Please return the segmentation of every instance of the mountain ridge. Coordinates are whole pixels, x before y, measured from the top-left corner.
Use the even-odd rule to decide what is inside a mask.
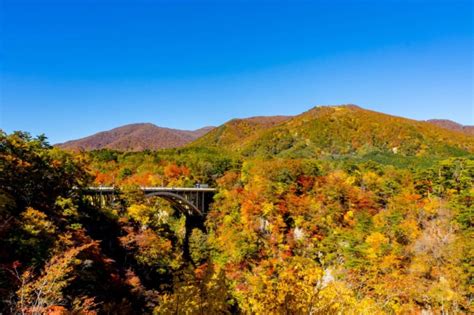
[[[237,152],[249,156],[285,156],[310,157],[342,155],[362,155],[374,152],[385,152],[412,156],[462,154],[472,153],[474,149],[474,138],[458,131],[454,131],[443,128],[431,123],[390,115],[361,108],[355,104],[330,106],[318,106],[275,125],[265,128],[254,129],[246,135],[238,129],[233,121],[220,126],[192,143],[191,145],[217,147]]]
[[[464,133],[468,135],[474,136],[474,125],[463,125],[448,119],[428,119],[430,120],[426,120],[426,122],[430,123],[449,130],[456,131]]]
[[[194,130],[184,130],[161,127],[155,125],[151,123],[134,123],[114,128],[110,130],[99,132],[86,137],[57,144],[55,146],[66,149],[79,150],[113,149],[121,151],[131,151],[154,150],[178,147],[181,147],[202,136],[214,128],[210,126],[201,128]]]
[[[256,116],[245,118],[234,118],[217,127],[205,127],[194,130],[184,130],[160,127],[150,123],[134,123],[103,131],[84,138],[69,141],[55,145],[62,148],[77,150],[93,150],[106,148],[122,151],[132,151],[153,150],[182,147],[187,145],[196,146],[208,146],[240,151],[249,154],[256,150],[265,151],[264,147],[273,142],[280,142],[277,146],[289,146],[296,150],[308,147],[320,152],[344,154],[365,151],[359,147],[364,146],[369,150],[374,148],[395,151],[401,149],[410,154],[419,154],[429,149],[435,144],[453,145],[457,148],[470,150],[474,134],[474,126],[464,126],[453,121],[436,119],[423,121],[419,121],[369,110],[353,104],[346,105],[316,106],[298,115],[292,116]],[[282,148],[274,148],[269,151],[281,153]],[[407,148],[410,146],[424,146],[417,149]],[[397,147],[400,142],[404,144],[401,148]],[[463,141],[467,143],[463,146]],[[297,144],[298,148],[293,148]]]

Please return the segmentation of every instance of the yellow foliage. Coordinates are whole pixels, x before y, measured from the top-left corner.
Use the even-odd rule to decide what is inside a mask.
[[[400,257],[397,256],[393,254],[389,254],[389,255],[384,256],[381,263],[380,264],[380,268],[383,269],[393,269],[398,268],[398,265],[400,261]]]
[[[142,204],[134,204],[129,207],[128,206],[127,212],[130,217],[136,221],[141,223],[143,225],[147,225],[150,221],[149,214],[149,210],[147,206]]]
[[[55,232],[56,228],[53,222],[47,219],[48,218],[46,214],[30,207],[28,207],[21,215],[23,222],[23,229],[31,235],[36,236],[43,233],[48,234],[52,234]]]
[[[436,198],[432,198],[432,199],[427,200],[425,204],[424,205],[423,210],[429,215],[433,215],[437,214],[441,206],[441,204],[440,200]]]
[[[404,235],[411,241],[413,241],[418,238],[421,234],[421,232],[418,226],[418,223],[413,219],[406,219],[400,224],[400,228],[404,231]]]
[[[389,241],[389,239],[379,232],[372,232],[366,239],[366,243],[367,243],[376,251],[378,251],[381,247],[383,245],[387,244]]]
[[[377,228],[381,228],[385,226],[386,224],[386,220],[385,216],[383,212],[376,214],[373,218],[373,222],[375,227]]]

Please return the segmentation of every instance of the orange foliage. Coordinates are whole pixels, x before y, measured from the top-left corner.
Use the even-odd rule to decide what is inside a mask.
[[[164,169],[164,173],[165,177],[172,179],[177,179],[182,176],[186,177],[190,175],[190,169],[185,166],[179,166],[175,164],[168,164]]]

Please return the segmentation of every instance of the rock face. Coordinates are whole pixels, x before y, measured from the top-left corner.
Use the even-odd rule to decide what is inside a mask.
[[[470,125],[462,125],[453,121],[449,120],[439,119],[430,119],[432,120],[427,120],[427,122],[446,129],[460,132],[464,133],[468,135],[474,136],[474,126]]]
[[[122,151],[140,151],[148,149],[153,150],[180,147],[185,145],[204,135],[214,127],[206,127],[192,131],[186,130],[181,130],[159,127],[150,123],[140,123],[127,125],[110,130],[101,132],[81,139],[69,141],[56,146],[63,148],[75,150],[93,150],[107,148]]]

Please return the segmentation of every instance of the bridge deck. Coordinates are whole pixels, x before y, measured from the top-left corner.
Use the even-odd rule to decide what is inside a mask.
[[[160,192],[214,192],[218,190],[214,188],[194,187],[140,187],[141,190],[147,193]],[[88,187],[86,190],[90,192],[105,193],[113,193],[117,191],[118,187],[108,186],[98,186],[96,187]]]

